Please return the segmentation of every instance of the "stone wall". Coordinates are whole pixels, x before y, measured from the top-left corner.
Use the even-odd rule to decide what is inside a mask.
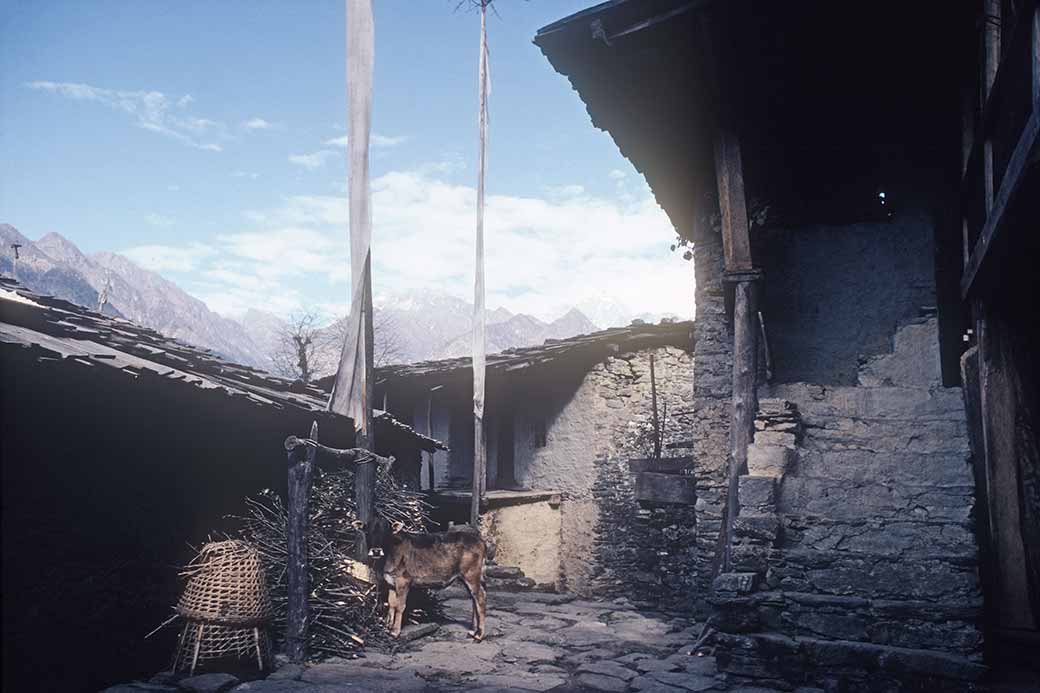
[[[741,478],[732,570],[714,582],[721,631],[718,653],[720,669],[736,676],[840,687],[844,690],[902,690],[907,684],[931,690],[957,689],[982,675],[978,559],[972,524],[973,487],[964,405],[960,389],[940,386],[937,319],[926,315],[899,328],[891,344],[891,352],[864,360],[855,387],[797,383],[762,387],[754,442],[749,449],[749,475]]]
[[[698,591],[705,595],[710,587],[711,565],[715,554],[724,506],[732,399],[732,330],[726,311],[722,279],[723,253],[721,237],[709,231],[707,236],[695,244],[693,251],[697,283],[695,296],[696,306],[693,392],[691,426],[693,442],[694,470],[697,487],[697,536],[692,568],[697,576]]]
[[[692,593],[692,553],[695,539],[692,507],[677,505],[643,507],[635,500],[633,472],[628,468],[629,459],[650,457],[647,434],[652,417],[649,366],[649,354],[654,353],[659,412],[667,411],[664,422],[664,444],[688,440],[692,424],[692,355],[682,348],[665,347],[613,356],[592,368],[576,387],[517,414],[515,449],[517,481],[527,488],[558,491],[561,495],[560,586],[581,594],[617,594],[648,599],[668,594],[677,597]],[[688,450],[666,449],[663,454],[677,456],[689,454]],[[545,431],[544,446],[538,446],[538,430]]]
[[[761,305],[767,328],[775,382],[808,382],[827,385],[855,385],[860,360],[889,351],[894,327],[916,317],[921,306],[935,306],[933,223],[926,215],[906,213],[884,222],[831,226],[820,225],[786,229],[762,229],[753,234],[754,256],[765,264]]]

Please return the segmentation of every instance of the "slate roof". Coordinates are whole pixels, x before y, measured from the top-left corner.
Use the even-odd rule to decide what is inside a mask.
[[[35,293],[9,278],[0,276],[0,353],[9,353],[8,349],[23,349],[39,363],[56,362],[88,368],[108,368],[123,374],[130,380],[161,378],[169,386],[191,387],[255,405],[301,414],[341,426],[350,419],[325,410],[329,394],[322,389],[275,376],[254,368],[231,362],[206,349],[190,345],[124,319],[106,316],[62,299]],[[383,411],[375,410],[375,422],[411,439],[423,450],[447,449],[441,442],[420,434]]]
[[[663,322],[659,324],[636,324],[563,339],[551,339],[538,346],[514,348],[487,355],[486,364],[488,378],[509,373],[526,372],[553,365],[564,364],[594,364],[615,353],[625,353],[656,346],[673,346],[693,350],[692,321]],[[449,359],[425,361],[412,364],[386,366],[376,370],[376,384],[413,379],[426,383],[465,375],[471,372],[471,357],[460,357]]]

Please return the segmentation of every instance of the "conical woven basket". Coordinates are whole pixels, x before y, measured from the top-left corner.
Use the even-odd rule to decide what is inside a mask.
[[[263,568],[256,549],[247,542],[238,539],[204,544],[199,554],[182,573],[190,578],[175,610],[182,616],[193,621],[231,626],[252,626],[268,620],[273,614]]]

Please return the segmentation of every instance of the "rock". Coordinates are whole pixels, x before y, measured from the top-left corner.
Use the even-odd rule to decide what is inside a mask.
[[[772,476],[750,475],[744,475],[739,478],[738,497],[742,514],[748,511],[759,512],[774,512],[776,508],[776,481]]]
[[[438,630],[439,625],[435,623],[425,623],[423,624],[410,624],[402,628],[398,641],[404,643],[432,634]]]
[[[230,689],[240,682],[237,677],[224,673],[208,673],[180,680],[178,685],[181,690],[193,693],[221,693]]]
[[[671,672],[683,670],[683,666],[669,659],[648,659],[636,662],[635,666],[641,672],[645,673],[649,672],[664,671]]]
[[[523,641],[510,642],[504,641],[498,643],[502,648],[504,653],[511,659],[529,664],[541,664],[554,662],[562,656],[561,652],[556,649],[538,643]]]
[[[133,682],[125,684],[118,684],[104,690],[103,693],[173,693],[177,691],[175,687],[158,684],[141,682]]]
[[[653,656],[649,654],[640,652],[633,652],[614,659],[617,662],[627,666],[636,664],[639,662],[646,660],[652,660]]]
[[[389,671],[365,667],[340,664],[320,664],[307,668],[301,679],[307,683],[335,686],[335,690],[354,691],[407,692],[417,692],[425,690],[427,684],[412,671]]]
[[[751,593],[755,588],[758,576],[754,573],[747,573],[729,572],[719,574],[713,582],[713,589],[717,592],[729,592],[739,594]]]
[[[714,677],[687,673],[657,672],[651,672],[645,675],[660,683],[678,688],[696,692],[705,691],[721,687],[718,680]]]
[[[592,662],[581,665],[578,669],[578,673],[590,673],[613,677],[627,682],[636,677],[636,672],[629,669],[624,666],[613,661],[600,661],[598,662]]]
[[[576,684],[597,691],[605,691],[609,693],[623,693],[628,690],[628,683],[620,679],[595,673],[581,673],[576,676],[574,680]]]
[[[639,691],[642,693],[684,693],[685,689],[664,684],[648,676],[640,676],[632,681],[630,684],[633,690]]]
[[[549,674],[532,674],[523,672],[508,675],[498,674],[484,674],[473,677],[477,684],[490,690],[499,691],[511,690],[532,691],[546,691],[566,684],[567,680],[565,676]]]
[[[749,473],[757,477],[776,478],[783,477],[795,458],[795,452],[794,448],[781,445],[774,445],[756,442],[748,446],[747,459]],[[761,432],[756,435],[756,441],[765,433]],[[784,435],[793,435],[786,432]]]

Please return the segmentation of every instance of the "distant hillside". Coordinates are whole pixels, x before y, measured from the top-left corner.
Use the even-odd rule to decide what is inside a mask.
[[[220,315],[161,275],[143,268],[121,255],[109,251],[85,255],[74,243],[59,234],[49,233],[34,242],[9,225],[0,223],[0,273],[11,276],[15,271],[12,244],[20,244],[17,279],[28,287],[96,310],[100,291],[109,286],[105,314],[123,317],[194,345],[209,348],[234,361],[277,372],[275,355],[282,347],[288,324],[284,318],[253,308],[236,320]],[[469,354],[471,347],[472,303],[434,290],[378,294],[375,301],[376,359],[386,363],[404,363]],[[488,351],[492,353],[513,347],[537,345],[551,338],[559,339],[592,332],[612,324],[596,324],[575,307],[549,324],[527,314],[515,314],[501,307],[488,311]],[[320,330],[315,341],[321,345],[315,359],[319,376],[327,374],[336,368],[344,329],[342,319]],[[613,303],[596,306],[616,325],[627,324],[633,318]]]

